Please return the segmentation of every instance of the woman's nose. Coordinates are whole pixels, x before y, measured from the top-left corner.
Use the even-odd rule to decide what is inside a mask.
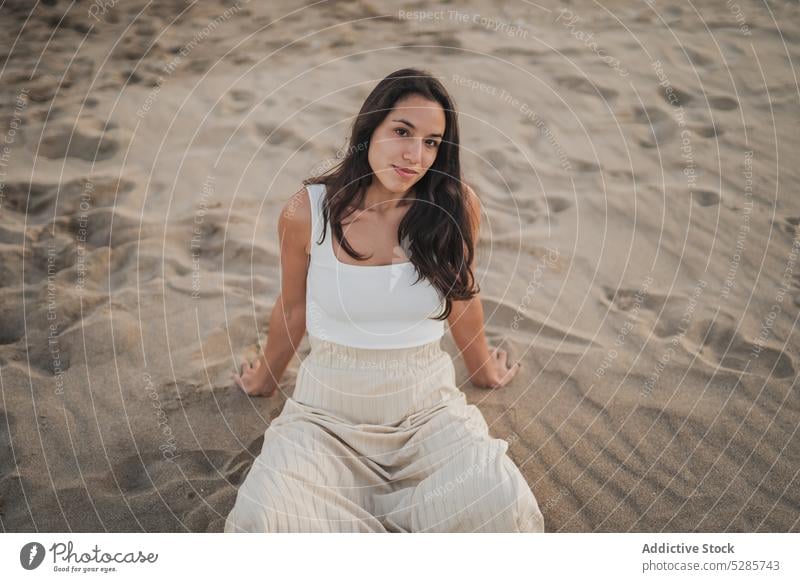
[[[413,139],[409,141],[411,142],[406,150],[405,157],[410,163],[418,164],[421,157],[422,143],[423,139]]]

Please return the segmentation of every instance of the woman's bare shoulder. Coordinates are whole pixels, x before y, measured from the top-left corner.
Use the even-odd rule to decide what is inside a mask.
[[[468,213],[474,228],[476,229],[480,226],[481,216],[481,212],[480,199],[474,190],[464,182],[463,187],[466,197],[466,205]]]
[[[467,198],[468,202],[471,204],[479,203],[478,195],[474,190],[469,184],[463,183],[462,186]]]
[[[278,223],[279,234],[282,238],[286,236],[290,237],[291,241],[304,241],[303,246],[307,254],[309,253],[308,242],[311,236],[312,226],[311,206],[307,187],[303,186],[289,198],[282,208]]]

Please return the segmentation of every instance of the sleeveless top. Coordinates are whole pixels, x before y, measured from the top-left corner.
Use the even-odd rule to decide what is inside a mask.
[[[322,205],[326,189],[325,184],[311,184],[306,186],[311,205],[312,233],[306,288],[306,329],[310,336],[352,347],[374,349],[413,347],[435,341],[444,335],[444,321],[429,319],[442,313],[444,302],[438,290],[424,277],[415,283],[418,275],[413,264],[403,257],[401,262],[375,266],[346,264],[336,258],[333,249],[333,235],[329,222],[324,224]],[[319,243],[324,227],[325,239]]]

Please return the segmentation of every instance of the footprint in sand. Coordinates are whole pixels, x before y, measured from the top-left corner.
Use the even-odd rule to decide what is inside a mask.
[[[219,63],[216,59],[209,59],[197,58],[186,64],[186,72],[200,75],[204,75],[210,71],[215,66]]]
[[[693,336],[700,345],[698,356],[710,365],[765,377],[789,378],[797,374],[792,357],[785,352],[768,345],[756,345],[746,340],[735,328],[734,317],[728,317],[732,321],[702,320]]]
[[[38,378],[44,376],[51,379],[59,374],[67,372],[70,368],[74,353],[81,354],[75,350],[79,344],[72,344],[59,335],[55,344],[54,339],[47,334],[37,331],[30,331],[30,322],[28,322],[29,331],[24,341],[24,351],[30,362],[31,375]],[[76,361],[82,361],[82,357],[78,354]]]
[[[623,112],[620,116],[621,120],[639,124],[652,125],[670,120],[669,114],[659,107],[635,105],[629,111]]]
[[[226,93],[224,97],[220,101],[221,110],[225,113],[241,113],[251,109],[255,100],[255,96],[251,91],[240,89],[232,89]]]
[[[14,344],[25,337],[25,322],[23,316],[22,302],[20,300],[20,292],[16,289],[8,289],[0,295],[0,321],[4,322],[0,328],[0,345]]]
[[[485,153],[478,152],[485,159],[477,161],[486,180],[496,188],[491,189],[501,193],[516,192],[522,184],[512,176],[516,173],[514,168],[528,168],[529,164],[520,153],[510,148],[489,148]],[[491,193],[486,195],[491,197]]]
[[[509,58],[516,57],[529,58],[533,62],[540,65],[540,59],[550,56],[552,51],[539,51],[515,47],[502,47],[493,50],[490,54],[503,58]],[[567,50],[562,50],[562,55],[572,54],[576,51],[567,52]]]
[[[555,79],[558,84],[572,91],[582,94],[595,97],[599,97],[607,101],[612,101],[619,95],[616,90],[598,85],[586,78],[577,76],[571,76],[560,76]]]
[[[566,198],[554,195],[545,196],[545,202],[548,209],[548,213],[552,215],[561,213],[568,210],[573,207],[572,202]]]
[[[696,190],[691,192],[692,200],[700,206],[705,207],[717,205],[720,201],[720,195],[716,192],[708,190]]]
[[[75,158],[87,161],[98,161],[110,159],[115,155],[119,148],[119,144],[117,140],[110,136],[110,130],[113,130],[113,126],[96,119],[81,119],[72,123],[66,122],[57,122],[54,127],[46,129],[38,152],[49,159]]]
[[[501,173],[506,173],[515,164],[515,159],[518,154],[515,150],[510,147],[506,148],[494,148],[488,149],[483,156],[493,169]]]
[[[523,221],[532,223],[546,215],[547,211],[546,204],[543,204],[541,198],[526,195],[522,196],[511,193],[506,193],[508,197],[503,203],[499,211],[512,216],[519,216]]]
[[[746,340],[735,329],[736,318],[720,311],[716,321],[700,318],[702,295],[692,307],[689,295],[661,295],[651,291],[641,295],[632,289],[603,287],[602,303],[615,310],[631,313],[653,330],[653,334],[662,339],[682,334],[687,351],[697,353],[699,358],[711,366],[759,375],[780,378],[792,377],[796,373],[792,358],[784,352],[766,345],[757,350],[754,344]],[[688,313],[691,317],[688,326],[685,322]]]
[[[596,163],[592,161],[588,160],[583,160],[575,158],[569,158],[568,160],[570,164],[575,171],[579,173],[592,173],[599,172],[602,167]]]
[[[573,208],[573,203],[568,199],[564,197],[552,194],[541,197],[531,197],[527,194],[523,196],[517,195],[511,195],[508,200],[498,211],[515,217],[518,216],[525,222],[532,223],[546,216],[554,217]]]
[[[136,84],[141,84],[147,87],[158,87],[163,81],[164,72],[162,67],[151,63],[145,62],[143,63],[138,63],[135,69],[129,70],[124,73],[115,73],[117,80],[117,85]]]
[[[772,223],[775,225],[788,235],[793,238],[795,235],[798,227],[800,227],[800,216],[783,216],[778,218]]]
[[[28,215],[37,214],[47,209],[51,209],[55,200],[54,185],[50,184],[16,182],[12,182],[5,185],[4,193],[5,195],[5,201],[4,208],[19,213],[23,213]]]
[[[515,299],[508,296],[502,300],[498,300],[489,296],[482,298],[485,312],[489,321],[487,328],[487,336],[494,338],[498,341],[507,336],[512,336],[528,345],[535,340],[538,347],[546,347],[565,353],[581,353],[588,348],[596,345],[589,336],[571,332],[567,329],[544,323],[513,306]],[[524,272],[519,274],[524,277]],[[534,300],[529,304],[535,304]]]
[[[133,30],[129,32],[115,48],[112,56],[115,58],[121,58],[125,60],[138,62],[146,60],[160,62],[166,60],[166,51],[161,44],[156,38],[160,31],[160,27],[155,23],[148,21],[138,21]]]
[[[659,87],[657,92],[665,102],[671,107],[678,107],[680,106],[697,109],[706,107],[705,100],[702,96],[698,97],[691,92],[677,87],[673,87],[672,94],[668,94]],[[698,136],[706,138],[713,138],[721,136],[725,133],[724,129],[718,124],[711,122],[706,123],[698,123],[689,126],[689,129]],[[717,109],[726,109],[732,105],[724,101],[727,97],[713,97],[708,99],[711,107]],[[732,108],[735,108],[738,104],[732,100],[734,104]]]
[[[689,63],[695,67],[704,68],[708,67],[714,64],[715,61],[711,58],[689,47],[683,45],[674,49],[679,62],[684,63],[688,59]]]
[[[726,96],[716,96],[708,98],[708,102],[711,107],[718,110],[725,111],[733,110],[739,107],[738,101],[736,99]]]
[[[254,63],[256,60],[250,52],[235,52],[229,54],[225,56],[225,61],[229,61],[235,65],[245,65]]]
[[[669,113],[657,106],[643,106],[637,105],[619,115],[620,121],[633,123],[638,126],[633,130],[636,143],[641,147],[648,148],[653,148],[670,140],[677,134],[678,130]]]
[[[54,75],[45,74],[35,78],[28,86],[28,96],[32,102],[41,103],[49,102],[54,97],[57,92],[61,91],[61,79]]]
[[[41,214],[44,219],[51,219],[55,216],[73,215],[79,212],[82,206],[86,210],[97,207],[113,206],[117,197],[117,204],[123,202],[128,194],[134,189],[136,184],[130,180],[104,176],[93,176],[71,180],[63,184],[32,182],[13,182],[6,185],[5,191],[7,207],[18,213],[26,213],[29,219]]]
[[[135,309],[128,309],[119,305],[109,305],[107,301],[97,306],[88,316],[84,312],[84,317],[59,332],[59,346],[61,350],[73,355],[76,361],[88,364],[89,368],[105,365],[116,360],[119,365],[123,367],[130,365],[137,366],[141,364],[141,326],[142,322],[138,319]],[[44,354],[35,361],[46,362],[52,359]],[[110,331],[113,327],[113,339]],[[47,349],[46,345],[41,349]]]
[[[687,106],[694,101],[694,97],[691,92],[677,87],[672,87],[672,91],[671,94],[666,92],[661,86],[657,86],[656,89],[658,94],[666,103],[672,107]]]
[[[652,329],[654,335],[660,338],[671,337],[681,332],[681,319],[683,318],[689,304],[689,297],[681,294],[663,295],[651,291],[639,294],[638,290],[627,288],[619,288],[615,289],[602,285],[601,303],[613,311],[624,312],[646,323],[647,327]]]
[[[303,139],[292,130],[285,126],[279,127],[273,124],[255,123],[255,134],[260,143],[272,146],[278,146],[290,149],[294,151],[306,151],[313,148],[313,144]]]
[[[721,136],[725,133],[724,129],[719,125],[697,125],[695,126],[690,126],[689,128],[692,132],[701,137],[706,138],[715,138]]]
[[[131,242],[137,242],[157,235],[163,232],[159,226],[142,221],[140,214],[135,211],[128,210],[120,206],[116,208],[110,207],[104,207],[92,208],[82,217],[76,214],[58,218],[54,221],[58,229],[69,232],[77,237],[83,228],[87,244],[96,247],[107,247],[116,248]]]
[[[680,105],[694,109],[707,109],[709,108],[721,111],[728,111],[737,109],[739,106],[738,100],[726,95],[712,95],[692,92],[677,88],[673,88],[673,95],[677,95],[678,101],[670,104],[676,106]],[[659,91],[662,97],[668,104],[670,96],[663,91]]]

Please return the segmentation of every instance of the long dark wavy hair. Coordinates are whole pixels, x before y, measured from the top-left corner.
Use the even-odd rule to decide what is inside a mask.
[[[361,205],[374,174],[368,160],[369,143],[374,131],[402,98],[415,94],[439,103],[443,108],[446,120],[445,129],[434,163],[414,186],[416,198],[400,223],[397,242],[409,251],[409,257],[418,275],[416,283],[425,277],[445,301],[444,312],[433,319],[444,320],[451,314],[453,300],[468,300],[481,291],[470,267],[476,249],[461,175],[458,119],[453,100],[440,82],[427,71],[407,68],[393,72],[378,83],[365,100],[353,125],[348,147],[340,162],[323,174],[303,180],[304,185],[325,184],[326,193],[323,203],[323,227],[330,222],[332,231],[344,250],[357,261],[367,258],[354,250],[344,236],[342,221]],[[328,229],[324,228],[318,245],[323,243]]]

